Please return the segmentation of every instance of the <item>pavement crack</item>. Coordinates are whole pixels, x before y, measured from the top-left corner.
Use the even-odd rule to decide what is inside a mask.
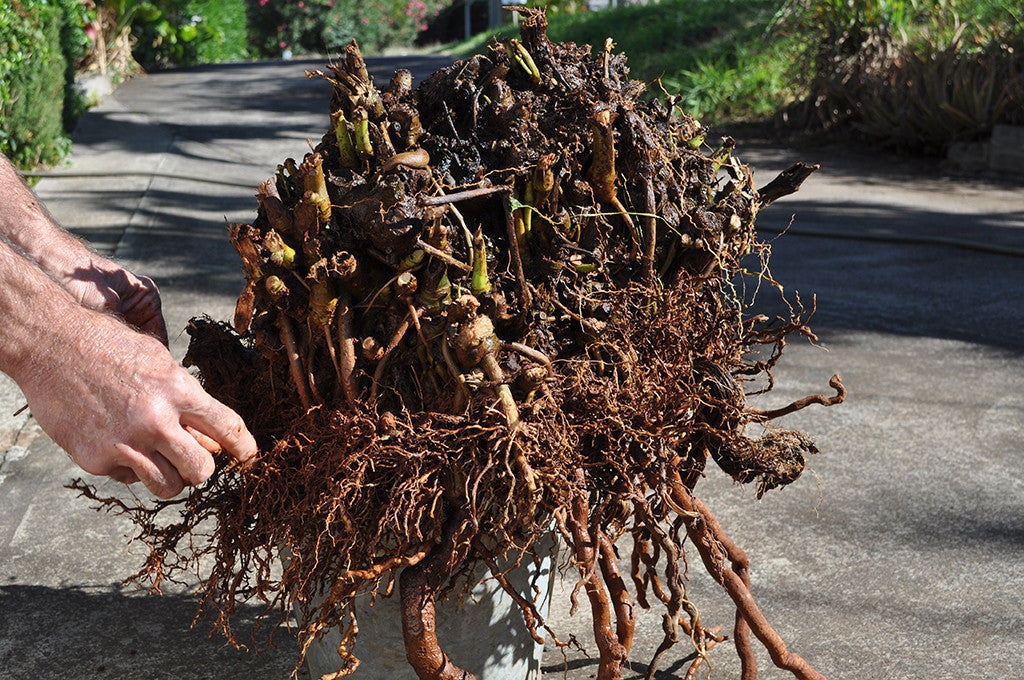
[[[132,212],[120,233],[116,242],[113,247],[112,252],[114,259],[120,261],[133,259],[132,249],[128,242],[127,236],[138,223],[140,217],[144,212],[143,207],[150,195],[156,178],[153,174],[148,174],[146,183],[133,207]],[[178,135],[173,128],[154,120],[154,125],[168,129],[170,133],[170,138],[164,149],[158,152],[158,159],[153,170],[159,172],[164,165],[168,156],[173,153],[173,149],[177,143]]]

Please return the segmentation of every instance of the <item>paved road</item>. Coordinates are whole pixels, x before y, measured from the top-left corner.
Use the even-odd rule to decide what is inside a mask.
[[[772,275],[806,303],[816,295],[819,346],[793,345],[777,370],[778,386],[762,405],[776,405],[824,388],[831,373],[840,372],[851,393],[846,404],[832,409],[808,408],[788,422],[814,435],[822,451],[802,481],[761,501],[714,473],[697,488],[752,559],[754,594],[788,644],[830,678],[998,679],[1018,677],[1024,661],[1024,528],[1024,476],[1019,463],[1024,437],[1024,322],[1018,297],[1024,289],[1024,257],[1010,254],[1024,251],[1024,181],[951,178],[935,167],[867,152],[857,155],[831,149],[787,150],[740,139],[738,152],[764,182],[796,158],[824,165],[799,193],[766,210],[759,221],[773,242]],[[299,156],[326,127],[326,86],[302,76],[311,61],[206,68],[152,75],[129,82],[82,119],[70,173],[120,172],[116,178],[45,178],[37,190],[60,221],[133,268],[158,279],[171,332],[199,313],[229,319],[242,280],[223,223],[250,218],[253,189],[286,156]],[[141,564],[142,548],[128,545],[129,524],[95,512],[61,486],[79,473],[24,413],[11,416],[23,403],[15,387],[0,382],[0,678],[230,679],[288,677],[297,649],[286,633],[277,635],[276,647],[257,656],[228,649],[201,624],[190,630],[194,607],[186,586],[169,586],[160,598],[118,584]],[[690,594],[708,622],[731,620],[727,599],[694,567]],[[640,673],[660,640],[658,615],[643,615],[633,658]],[[569,619],[561,596],[551,617],[558,629],[588,637],[586,619]],[[725,645],[713,651],[714,677],[736,677],[736,663]],[[568,678],[588,678],[597,667],[575,654],[568,664]],[[447,60],[417,56],[399,61],[426,73]],[[763,286],[753,303],[762,310],[779,309],[778,300]],[[552,679],[563,674],[561,655],[550,651],[543,662]],[[762,679],[784,678],[761,653]],[[388,77],[396,61],[373,60],[379,79]],[[172,336],[172,350],[181,357],[187,338]],[[681,674],[681,662],[668,661],[665,670]]]

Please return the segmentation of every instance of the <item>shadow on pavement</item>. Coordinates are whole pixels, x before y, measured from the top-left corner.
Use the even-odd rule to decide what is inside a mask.
[[[944,239],[975,245],[979,249],[993,250],[1002,247],[1024,253],[1024,214],[1008,211],[973,212],[967,215],[951,213],[946,210],[913,209],[884,202],[866,200],[831,201],[786,199],[785,203],[770,207],[758,216],[758,227],[775,231],[790,228],[802,232],[820,232],[823,236],[840,235],[844,238],[862,236],[866,239],[882,241],[889,238],[896,242],[932,239],[938,242]]]
[[[687,640],[683,639],[673,651],[678,655],[683,654],[682,658],[676,658],[670,651],[653,677],[657,680],[678,680],[689,668],[696,657],[696,653],[684,654],[685,650],[689,649]],[[564,663],[550,663],[541,667],[541,672],[557,678],[557,674],[573,671],[580,673],[588,670],[593,674],[597,673],[599,662],[597,658],[571,659]],[[645,678],[649,668],[647,664],[627,660],[624,664],[622,676],[623,680],[636,680]],[[698,672],[698,677],[703,677]]]
[[[1024,258],[975,252],[942,245],[904,244],[803,236],[762,234],[762,240],[771,243],[770,277],[782,285],[790,302],[797,295],[808,310],[816,297],[817,310],[809,325],[815,330],[834,329],[883,332],[899,335],[950,339],[987,345],[1017,353],[1024,352],[1024,319],[1007,300],[1024,288]],[[746,276],[747,299],[753,301],[752,313],[780,314],[786,311],[770,284],[762,280],[756,297],[759,280]],[[901,219],[920,220],[928,216],[905,214]],[[757,261],[747,262],[748,270],[756,271]]]
[[[154,147],[154,122],[169,127],[175,138],[211,144],[222,142],[232,157],[199,159],[251,162],[246,147],[265,145],[284,140],[295,140],[297,154],[303,153],[305,137],[312,135],[317,138],[326,130],[331,85],[323,79],[305,77],[306,70],[323,69],[328,60],[324,57],[319,59],[215,65],[164,71],[131,80],[121,86],[113,98],[131,102],[130,111],[96,110],[83,119],[74,136],[76,144],[93,145],[105,151],[163,151]],[[419,55],[399,59],[380,57],[366,59],[368,71],[379,88],[387,84],[398,66],[410,69],[417,80],[454,61],[452,57]],[[118,131],[115,137],[110,136],[111,129]],[[127,114],[143,114],[143,118]]]
[[[114,678],[118,680],[247,680],[266,677],[288,678],[298,657],[298,646],[283,628],[273,636],[274,647],[267,647],[271,640],[263,630],[250,637],[248,625],[259,610],[255,606],[239,609],[235,632],[251,651],[235,650],[219,634],[210,640],[211,622],[201,620],[193,626],[197,605],[193,598],[183,595],[148,596],[143,592],[131,594],[117,586],[56,588],[19,585],[0,587],[0,671],[5,680],[36,680],[44,678]],[[63,621],[62,630],[52,630],[54,621]]]

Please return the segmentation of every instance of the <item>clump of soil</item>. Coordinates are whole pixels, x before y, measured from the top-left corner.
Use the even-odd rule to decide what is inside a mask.
[[[746,406],[747,385],[766,391],[788,335],[812,336],[801,308],[784,320],[747,315],[742,305],[743,259],[762,265],[768,253],[754,238],[757,210],[795,189],[814,168],[798,164],[758,192],[747,167],[731,156],[733,142],[710,150],[703,126],[677,108],[674,98],[643,98],[644,85],[629,79],[625,57],[612,51],[548,42],[544,13],[522,9],[522,39],[493,44],[488,52],[439,71],[413,90],[410,73],[400,70],[383,90],[373,86],[355,43],[341,61],[313,74],[332,82],[331,129],[301,163],[288,158],[259,190],[257,218],[229,230],[248,277],[232,325],[196,318],[187,362],[197,367],[208,391],[244,415],[262,450],[252,467],[222,466],[205,486],[174,502],[137,507],[106,499],[134,517],[152,553],[139,576],[155,583],[194,569],[202,571],[200,597],[230,640],[232,611],[255,598],[283,617],[297,603],[305,642],[331,626],[343,631],[340,676],[357,668],[357,592],[400,597],[408,660],[423,679],[464,677],[433,636],[435,598],[458,595],[481,566],[504,585],[500,562],[535,558],[537,542],[554,531],[592,609],[601,680],[620,677],[634,634],[634,607],[664,607],[664,638],[647,677],[682,634],[697,652],[694,669],[717,640],[687,597],[683,547],[687,538],[737,605],[736,645],[751,678],[750,630],[771,650],[773,661],[802,677],[819,677],[803,660],[787,651],[750,597],[746,559],[693,492],[710,459],[738,482],[755,484],[758,495],[796,480],[815,445],[804,435],[767,422],[810,403],[836,404],[845,392],[835,377],[836,397],[816,395],[773,412]],[[546,625],[528,594],[511,593],[536,640]],[[632,555],[630,573],[620,573],[615,550]],[[279,550],[289,555],[282,575],[274,575]]]

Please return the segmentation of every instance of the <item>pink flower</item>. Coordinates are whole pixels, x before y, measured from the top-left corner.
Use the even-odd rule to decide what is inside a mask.
[[[287,47],[287,43],[285,41],[281,41],[280,43],[279,41],[279,46],[281,49],[285,49]]]
[[[300,8],[304,8],[304,2],[301,0],[296,5]]]
[[[261,7],[266,5],[267,4],[269,0],[259,0],[259,4]]]
[[[369,24],[370,22],[370,18],[365,16],[361,18],[364,24]]]

